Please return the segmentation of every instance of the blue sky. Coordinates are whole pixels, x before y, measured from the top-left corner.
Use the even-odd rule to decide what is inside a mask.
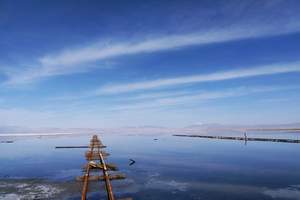
[[[0,0],[0,126],[59,127],[111,127],[152,125],[174,127],[181,127],[193,124],[212,123],[235,124],[263,124],[300,122],[300,77],[300,2],[291,0],[199,1],[76,1],[11,1]]]

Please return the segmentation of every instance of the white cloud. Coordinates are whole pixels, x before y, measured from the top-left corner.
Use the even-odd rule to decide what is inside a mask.
[[[44,78],[59,75],[89,71],[96,66],[90,66],[89,63],[97,61],[102,61],[120,56],[154,52],[181,48],[196,45],[201,45],[224,42],[245,39],[269,36],[280,35],[289,33],[300,32],[300,26],[292,23],[290,24],[287,24],[279,29],[277,26],[272,25],[256,26],[256,28],[244,26],[232,27],[228,27],[225,29],[214,29],[200,32],[178,35],[164,35],[160,37],[141,39],[133,39],[128,42],[103,43],[97,43],[79,48],[69,48],[59,51],[56,53],[46,55],[33,61],[34,64],[27,68],[16,73],[10,74],[9,78],[6,83],[7,84],[11,85],[30,82]]]
[[[176,181],[174,180],[164,181],[166,180],[158,180],[154,178],[152,178],[146,182],[145,187],[147,188],[156,189],[173,190],[177,190],[181,192],[184,192],[188,190],[189,184],[190,183]]]
[[[187,76],[171,78],[167,78],[148,81],[132,83],[127,84],[111,85],[104,86],[98,89],[94,94],[109,94],[141,90],[145,90],[170,86],[174,86],[179,85],[205,82],[220,81],[234,79],[252,77],[257,76],[279,74],[283,73],[296,72],[300,72],[300,62],[293,62],[295,63],[279,64],[264,66],[260,66],[252,68],[244,69],[240,69],[213,73],[209,74],[203,74]]]
[[[134,54],[141,53],[146,53],[165,50],[188,46],[230,41],[233,40],[243,39],[255,37],[259,37],[267,35],[272,35],[283,34],[290,31],[286,31],[272,32],[268,29],[262,30],[249,30],[239,28],[241,29],[217,30],[207,32],[186,34],[184,35],[176,35],[164,36],[157,38],[147,39],[139,41],[118,43],[119,44],[99,45],[94,45],[87,47],[76,49],[65,50],[58,54],[54,55],[45,56],[40,59],[40,64],[48,66],[59,66],[82,63],[87,62],[109,58],[118,56]]]
[[[217,192],[228,193],[237,195],[241,195],[241,197],[253,194],[260,195],[265,195],[270,197],[273,199],[287,199],[300,200],[300,185],[295,185],[284,188],[274,189],[270,189],[263,187],[258,187],[251,185],[237,185],[224,183],[218,184],[220,183],[200,182],[187,182],[175,180],[166,180],[160,179],[156,177],[150,177],[146,183],[144,187],[153,189],[172,190],[177,190],[181,192],[185,192],[189,190],[202,190],[208,192],[212,192],[210,191]]]
[[[269,189],[265,191],[264,190],[264,194],[270,196],[275,199],[291,199],[300,200],[300,185],[295,185],[285,188],[273,189]]]
[[[176,97],[186,95],[192,94],[195,92],[193,91],[181,91],[175,90],[177,91],[169,91],[157,92],[143,93],[128,97],[126,98],[129,100],[137,100],[154,99],[161,98],[172,97]]]
[[[156,94],[152,92],[152,96],[148,95],[146,100],[140,103],[133,102],[128,104],[125,104],[113,107],[112,110],[134,110],[159,108],[167,106],[184,105],[189,105],[192,103],[199,103],[199,101],[202,101],[216,99],[241,96],[264,92],[270,92],[275,91],[295,89],[299,89],[299,87],[293,86],[262,86],[258,87],[244,87],[232,88],[219,91],[193,91],[193,93],[184,93],[180,94],[179,92],[171,93],[173,92],[167,93],[163,93],[161,96],[161,93]]]

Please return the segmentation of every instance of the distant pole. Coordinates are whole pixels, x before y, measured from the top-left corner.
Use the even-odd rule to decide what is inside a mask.
[[[247,145],[247,135],[246,130],[244,133],[245,145]]]

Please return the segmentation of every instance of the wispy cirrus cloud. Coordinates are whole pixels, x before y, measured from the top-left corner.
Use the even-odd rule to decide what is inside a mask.
[[[230,88],[222,90],[212,91],[194,91],[190,93],[185,93],[180,94],[179,92],[175,93],[171,92],[167,93],[154,93],[147,95],[147,99],[143,99],[142,102],[135,102],[127,103],[113,107],[112,110],[130,110],[154,108],[160,108],[168,106],[186,105],[190,105],[194,103],[198,103],[201,101],[205,101],[226,98],[233,97],[237,97],[255,94],[265,92],[271,92],[289,90],[299,89],[300,87],[296,86],[283,86],[274,85],[270,86],[263,86],[249,87],[243,86],[245,87]]]
[[[180,35],[171,35],[137,41],[116,43],[102,45],[93,45],[77,49],[69,49],[61,52],[55,55],[48,55],[40,58],[40,64],[47,66],[62,66],[82,63],[104,59],[118,56],[153,52],[166,50],[195,45],[199,45],[222,42],[259,37],[285,34],[300,31],[300,27],[294,26],[284,28],[275,32],[275,27],[270,27],[267,26],[253,29],[247,29],[250,27],[230,27],[227,29],[217,30],[219,29],[212,30],[205,32],[199,32]]]
[[[290,73],[300,73],[300,62],[290,62],[292,63],[273,64],[269,65],[257,66],[246,68],[231,70],[223,71],[219,71],[211,73],[184,76],[164,78],[146,81],[142,81],[130,83],[129,82],[110,85],[105,85],[82,93],[66,94],[62,96],[56,97],[52,97],[51,100],[62,101],[66,101],[77,100],[86,98],[90,98],[100,96],[115,95],[131,93],[135,95],[129,95],[127,99],[136,100],[141,100],[151,98],[171,97],[183,95],[188,95],[193,93],[193,91],[184,89],[180,90],[175,88],[175,91],[173,87],[183,86],[193,84],[199,84],[207,82],[217,82],[229,80],[233,80],[245,78],[253,78],[259,76],[267,76],[279,74]],[[155,90],[163,90],[165,91],[158,92]],[[173,91],[170,92],[171,87]]]
[[[45,55],[32,61],[29,67],[23,68],[21,71],[10,73],[6,82],[7,85],[12,85],[28,83],[48,77],[68,74],[86,72],[96,67],[94,65],[90,65],[90,63],[101,61],[127,55],[134,55],[144,53],[150,53],[162,51],[173,50],[191,46],[197,46],[247,39],[281,35],[298,32],[300,31],[300,26],[296,23],[285,23],[279,30],[277,26],[272,25],[256,26],[254,29],[246,26],[233,26],[224,28],[213,29],[206,31],[173,35],[163,35],[155,37],[139,39],[134,38],[124,42],[98,42],[78,48],[69,48]],[[102,67],[100,63],[97,67]]]
[[[212,73],[208,74],[203,74],[170,78],[166,78],[154,80],[140,82],[130,83],[111,85],[104,86],[95,91],[95,94],[110,94],[143,90],[155,89],[165,87],[175,86],[187,84],[191,84],[207,82],[220,81],[252,77],[267,75],[281,74],[286,73],[296,72],[300,72],[300,62],[292,62],[294,63],[277,64],[262,66],[253,67],[249,68],[232,70]]]

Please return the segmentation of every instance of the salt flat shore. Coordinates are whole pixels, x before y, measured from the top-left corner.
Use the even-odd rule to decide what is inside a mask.
[[[0,182],[0,200],[17,200],[40,199],[64,199],[78,193],[77,191],[78,189],[75,182],[51,182],[46,180],[36,179],[2,179]]]
[[[53,136],[68,135],[74,135],[74,133],[3,133],[5,134],[0,134],[0,137],[19,137],[34,136]]]

